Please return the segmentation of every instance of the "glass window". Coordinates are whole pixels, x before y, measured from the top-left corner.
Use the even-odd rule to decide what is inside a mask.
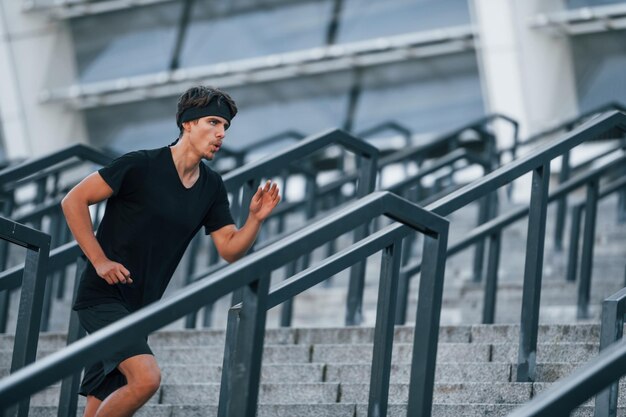
[[[138,7],[105,14],[101,14],[72,19],[71,26],[80,82],[90,82],[162,71],[168,68],[174,46],[177,26],[181,11],[181,2],[173,2],[147,7]]]
[[[422,31],[453,26],[470,24],[470,17],[467,0],[345,0],[338,39],[339,43],[356,41],[413,32]]]
[[[170,144],[178,135],[178,129],[175,122],[176,106],[176,97],[166,99],[145,101],[114,106],[102,107],[85,111],[88,132],[91,143],[99,147],[111,149],[119,153],[124,153],[132,150],[156,148]]]
[[[571,38],[579,106],[579,111],[587,111],[611,101],[626,102],[626,79],[624,75],[626,71],[626,31],[618,31],[577,36]]]
[[[465,53],[448,56],[412,61],[371,69],[364,73],[363,82],[363,92],[360,99],[355,120],[355,131],[359,132],[386,121],[396,121],[408,127],[415,133],[441,132],[446,129],[468,122],[485,114],[477,63],[474,53]]]
[[[331,11],[331,1],[303,2],[298,4],[248,12],[211,19],[212,2],[196,2],[192,21],[189,27],[181,54],[180,61],[182,67],[212,64],[219,62],[262,56],[317,47],[324,45],[327,27]]]

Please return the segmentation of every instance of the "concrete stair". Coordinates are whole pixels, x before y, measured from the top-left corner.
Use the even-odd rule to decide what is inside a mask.
[[[533,383],[515,383],[517,342],[519,335],[519,325],[473,325],[445,326],[441,327],[434,397],[433,416],[503,416],[598,353],[599,324],[570,324],[566,325],[540,325],[539,336],[537,381]],[[316,328],[268,329],[264,354],[258,416],[366,416],[369,385],[373,329],[368,327]],[[149,340],[162,369],[162,384],[159,391],[138,415],[175,416],[215,415],[218,402],[224,332],[216,330],[190,330],[186,331],[161,331],[150,336]],[[409,386],[411,342],[414,336],[412,326],[398,326],[395,332],[389,398],[389,416],[405,415]],[[55,416],[59,390],[58,383],[34,395],[31,401],[31,416]],[[64,347],[64,334],[42,334],[39,353],[41,357]],[[0,336],[0,370],[7,374],[12,336]],[[626,385],[620,383],[620,415],[625,415],[622,406],[626,406]],[[573,415],[591,416],[593,403],[589,402]],[[79,407],[85,403],[81,397]]]

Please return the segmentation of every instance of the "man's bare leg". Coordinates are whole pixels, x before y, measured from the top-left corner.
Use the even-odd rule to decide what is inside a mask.
[[[156,361],[153,355],[143,354],[126,359],[118,365],[118,369],[127,378],[127,384],[110,394],[100,405],[94,417],[130,417],[156,393],[160,384],[160,371]]]
[[[89,395],[91,396],[87,396],[87,399],[84,411],[83,417],[94,417],[102,401],[96,397]]]

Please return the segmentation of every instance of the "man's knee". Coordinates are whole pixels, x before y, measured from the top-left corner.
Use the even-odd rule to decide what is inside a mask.
[[[139,396],[151,397],[159,388],[161,380],[161,372],[153,355],[138,355],[122,362],[119,366],[120,371],[125,375],[129,388],[133,389]]]
[[[160,386],[161,379],[161,375],[157,368],[157,372],[151,372],[147,373],[141,377],[136,381],[134,385],[135,389],[140,393],[138,394],[144,395],[149,398],[157,392]]]

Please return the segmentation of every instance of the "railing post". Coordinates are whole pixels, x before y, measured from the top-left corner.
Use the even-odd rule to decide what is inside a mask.
[[[362,321],[362,304],[364,288],[366,261],[363,261],[356,264],[351,268],[347,300],[347,305],[345,325],[359,325]],[[360,169],[360,174],[356,196],[357,198],[361,198],[374,191],[376,178],[377,162],[377,158],[375,156],[368,158],[363,158],[363,163]],[[354,242],[362,240],[368,233],[368,223],[356,228],[354,234]]]
[[[412,417],[427,417],[431,415],[439,331],[443,291],[448,232],[446,230],[436,237],[424,236],[421,276],[420,280],[412,357],[407,416]]]
[[[58,411],[58,417],[76,417],[77,410],[78,394],[81,373],[78,372],[62,380]],[[84,336],[86,332],[80,324],[76,311],[71,310],[67,338],[67,346]],[[74,301],[76,297],[80,279],[86,263],[82,256],[77,258],[76,265],[76,270],[74,287],[74,291],[72,299]]]
[[[615,342],[621,339],[623,334],[624,318],[624,304],[617,299],[610,298],[603,301],[602,308],[600,344],[600,352]],[[596,395],[594,417],[615,417],[617,410],[617,404],[619,384],[616,382],[607,389]],[[624,289],[619,293],[624,293]]]
[[[395,303],[397,296],[399,268],[400,268],[401,242],[395,242],[390,246],[386,247],[382,254],[375,329],[374,336],[373,356],[371,369],[369,399],[368,404],[368,417],[387,416],[388,397],[394,330]]]
[[[35,361],[41,320],[41,309],[44,293],[47,266],[50,248],[49,236],[45,246],[36,249],[28,248],[25,261],[15,338],[11,368],[11,373]],[[29,397],[19,403],[17,417],[27,417],[30,403]]]
[[[199,231],[193,238],[190,245],[188,252],[188,256],[186,260],[186,264],[184,280],[184,286],[191,284],[193,275],[194,275],[196,268],[196,257],[200,247],[201,236]],[[190,314],[185,317],[185,328],[189,329],[193,329],[196,327],[197,315],[197,311],[191,314]]]
[[[561,251],[563,248],[563,241],[564,229],[567,213],[567,195],[565,195],[558,199],[555,223],[555,229],[554,246],[557,251]],[[559,175],[559,184],[562,184],[568,180],[570,176],[571,167],[570,166],[570,152],[567,152],[562,155],[561,169]]]
[[[7,329],[10,304],[11,290],[7,290],[5,291],[0,291],[0,333],[6,333]],[[8,264],[9,248],[9,242],[2,239],[0,239],[0,266],[1,270],[5,270]],[[2,215],[5,217],[10,218],[15,204],[14,193],[10,191],[7,196],[6,204],[3,205]]]
[[[399,279],[396,306],[395,323],[399,325],[404,325],[406,322],[411,275],[404,273],[399,273]],[[401,265],[404,266],[408,264],[413,254],[415,245],[419,245],[419,234],[415,233],[411,233],[402,240],[402,248]],[[417,203],[419,201],[419,197],[421,186],[420,180],[418,180],[417,185],[409,189],[406,194],[406,198],[410,201]]]
[[[626,186],[625,188],[621,190],[618,194],[618,200],[617,219],[618,223],[625,223],[626,221]]]
[[[550,170],[550,163],[546,162],[543,166],[534,169],[532,179],[531,201],[529,211],[528,226],[523,291],[517,370],[517,382],[531,382],[535,381],[536,363],[536,351],[543,263],[548,194]]]
[[[305,197],[306,201],[305,210],[305,217],[307,220],[312,218],[316,215],[315,197],[317,189],[316,178],[312,175],[307,175],[306,186],[306,192]],[[287,267],[286,279],[298,272],[307,268],[310,262],[310,257],[308,253],[292,261]],[[281,310],[280,327],[287,327],[291,326],[294,299],[292,297],[281,305]]]
[[[480,199],[477,225],[480,225],[490,220],[496,212],[495,207],[496,201],[495,192],[492,192]],[[485,240],[481,239],[475,246],[473,265],[473,274],[472,278],[473,282],[482,282],[485,248]]]
[[[580,279],[578,289],[578,298],[577,319],[585,319],[589,317],[589,313],[588,309],[590,296],[591,280],[593,262],[593,258],[597,205],[599,190],[599,181],[597,178],[588,183],[585,207],[585,221],[584,226],[581,259]]]
[[[489,247],[487,273],[485,283],[485,289],[482,324],[493,324],[495,320],[496,297],[497,293],[498,275],[500,256],[501,230],[489,235]]]
[[[64,267],[59,274],[59,278],[56,293],[56,298],[61,301],[65,296],[65,292],[67,276],[67,272]],[[61,217],[60,225],[58,234],[59,238],[59,245],[61,245],[69,242],[68,236],[69,230],[65,222],[64,217]],[[61,211],[59,208],[59,215],[63,216]]]
[[[578,257],[580,234],[580,228],[583,206],[581,205],[575,205],[572,210],[572,215],[570,231],[570,242],[568,250],[568,255],[566,277],[567,282],[575,282],[576,280],[578,261]]]
[[[229,379],[226,385],[228,391],[227,402],[227,417],[255,417],[257,410],[258,396],[259,392],[267,306],[267,297],[269,289],[270,279],[269,275],[264,275],[258,280],[246,286],[241,290],[242,296],[242,305],[239,315],[234,351],[230,353],[231,366],[228,372]]]
[[[234,369],[233,354],[236,348],[239,320],[241,309],[241,305],[231,307],[228,312],[227,319],[227,325],[225,335],[225,344],[223,357],[223,361],[218,408],[218,417],[227,417],[229,414],[230,381],[232,380],[232,370]]]

